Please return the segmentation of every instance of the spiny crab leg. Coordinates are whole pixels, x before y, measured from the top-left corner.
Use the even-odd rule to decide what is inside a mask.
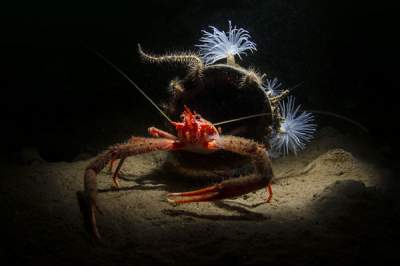
[[[187,192],[171,193],[167,195],[167,200],[172,203],[178,204],[207,201],[212,201],[235,197],[242,195],[261,188],[265,187],[269,195],[266,202],[270,202],[272,195],[271,180],[273,176],[270,160],[264,147],[256,142],[247,139],[231,136],[221,136],[214,142],[209,144],[209,149],[219,149],[228,151],[251,157],[254,168],[254,173],[247,176],[227,180],[217,184],[201,189]]]
[[[110,161],[118,159],[123,159],[129,156],[160,150],[167,150],[167,151],[176,149],[175,141],[169,139],[159,138],[146,138],[134,137],[132,143],[116,145],[112,147],[100,155],[86,168],[84,176],[84,192],[78,194],[78,198],[83,209],[84,215],[88,220],[87,222],[93,236],[98,240],[101,238],[97,228],[96,218],[95,214],[98,209],[96,200],[97,194],[97,175]]]
[[[270,203],[271,200],[273,195],[271,181],[270,181],[267,186],[266,188],[266,192],[268,195],[266,202],[269,203]]]
[[[168,139],[173,140],[177,140],[177,137],[172,134],[171,134],[167,132],[154,127],[149,127],[148,130],[149,134],[154,137],[159,137]]]
[[[119,187],[119,183],[118,179],[120,170],[126,158],[126,157],[122,158],[121,158],[115,171],[113,175],[112,176],[113,184],[114,188],[118,189]]]
[[[113,172],[113,167],[116,160],[117,159],[112,159],[109,164],[109,167],[108,172],[111,173]]]
[[[154,127],[150,127],[149,129],[148,127],[148,131],[151,136],[159,138],[163,138],[171,140],[177,140],[177,137],[167,132]],[[116,169],[112,175],[113,182],[113,186],[116,190],[117,189],[119,188],[119,184],[118,179],[120,170],[126,158],[121,158],[118,164]],[[109,172],[113,173],[112,172],[114,163],[117,159],[112,159],[110,162],[109,168]],[[139,138],[135,137],[131,137],[128,142],[128,143],[133,144],[137,142]]]

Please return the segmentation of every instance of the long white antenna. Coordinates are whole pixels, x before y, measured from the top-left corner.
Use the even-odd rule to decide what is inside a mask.
[[[94,53],[102,59],[108,64],[112,67],[124,77],[141,93],[157,110],[170,122],[172,122],[172,121],[161,109],[143,90],[120,69],[105,57],[101,54],[95,51],[93,51]]]
[[[240,121],[253,118],[265,116],[270,114],[272,113],[258,113],[260,114],[256,114],[247,116],[234,119],[224,121],[216,123],[213,124],[216,126],[229,123],[234,122]],[[293,88],[287,89],[291,92],[292,91],[303,84],[305,82],[301,82],[292,87]]]
[[[342,115],[337,114],[332,112],[317,110],[306,110],[308,111],[317,114],[327,115],[330,116],[345,120],[346,121],[355,125],[360,128],[360,129],[366,133],[368,133],[369,132],[367,128],[360,123],[354,120]]]
[[[290,93],[295,89],[301,86],[304,82],[302,82],[304,81],[300,82],[291,88],[288,89]]]
[[[248,119],[253,118],[269,115],[271,113],[258,113],[260,114],[256,114],[247,116],[234,119],[224,121],[216,123],[212,123],[215,125],[213,126],[216,126],[229,123],[234,122],[235,122]]]

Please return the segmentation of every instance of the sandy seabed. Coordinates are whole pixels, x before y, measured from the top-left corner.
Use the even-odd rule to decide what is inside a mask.
[[[211,203],[199,203],[174,206],[166,202],[166,194],[170,192],[185,191],[207,186],[214,181],[171,175],[162,170],[167,153],[159,152],[129,158],[123,168],[123,177],[120,191],[111,190],[111,180],[106,170],[98,176],[99,192],[98,203],[104,215],[97,214],[99,229],[103,239],[101,245],[93,246],[85,230],[76,195],[83,187],[83,173],[90,160],[52,163],[35,161],[28,165],[4,165],[1,181],[2,225],[5,247],[2,254],[8,263],[30,265],[293,265],[359,265],[375,263],[379,265],[395,264],[400,261],[397,254],[398,248],[394,241],[399,239],[400,210],[397,197],[390,191],[394,190],[389,171],[377,165],[367,154],[372,153],[367,147],[360,148],[354,139],[347,138],[329,127],[321,130],[315,140],[299,155],[274,160],[273,198],[270,204],[265,204],[265,190],[260,190],[238,198]]]

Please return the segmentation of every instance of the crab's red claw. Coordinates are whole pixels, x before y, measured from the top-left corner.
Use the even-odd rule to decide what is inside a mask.
[[[214,192],[212,193],[208,193],[196,196],[181,197],[180,199],[175,199],[171,198],[171,195],[168,195],[167,198],[168,202],[175,204],[180,204],[197,202],[212,201],[220,199],[219,194],[218,192]]]
[[[237,197],[256,190],[260,188],[266,187],[268,192],[270,192],[268,197],[267,202],[269,202],[272,196],[272,191],[269,184],[269,180],[260,176],[254,175],[249,175],[251,176],[246,176],[235,179],[224,181],[218,184],[201,189],[187,192],[173,193],[167,194],[167,199],[170,203],[179,204],[195,202],[214,201],[228,198]]]
[[[167,197],[168,202],[178,204],[207,201],[211,201],[220,199],[220,193],[218,188],[218,184],[213,186],[208,187],[201,189],[187,192],[169,193]]]
[[[232,136],[226,137],[221,136],[214,143],[213,141],[214,149],[221,149],[244,155],[251,156],[254,168],[254,173],[246,176],[242,176],[238,178],[229,179],[217,184],[201,189],[193,191],[177,193],[171,193],[167,195],[167,200],[172,203],[178,204],[195,202],[212,201],[235,197],[237,197],[262,188],[266,188],[268,195],[267,202],[270,202],[272,195],[272,191],[270,183],[273,176],[270,160],[264,147],[250,140]]]
[[[216,192],[217,190],[217,185],[213,185],[215,186],[212,186],[197,190],[186,192],[170,193],[166,196],[170,197],[174,197],[179,196],[179,197],[186,196],[192,196],[206,194],[212,192]]]
[[[187,192],[171,193],[167,194],[167,201],[174,204],[180,204],[198,202],[213,201],[241,195],[246,193],[247,189],[243,188],[243,190],[235,190],[235,193],[229,194],[224,193],[218,185],[212,186],[197,190]],[[270,203],[273,194],[270,182],[266,187],[267,196],[266,203]]]

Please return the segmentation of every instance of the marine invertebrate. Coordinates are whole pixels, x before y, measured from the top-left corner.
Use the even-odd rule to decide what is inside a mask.
[[[190,70],[189,74],[190,73],[196,76],[200,75],[204,67],[204,64],[201,58],[197,54],[188,52],[170,54],[159,56],[149,54],[144,52],[140,44],[138,44],[138,51],[143,60],[152,63],[161,64],[165,63],[178,64],[185,65]]]
[[[263,84],[263,75],[254,70],[245,68],[235,63],[234,57],[256,49],[247,31],[242,28],[238,29],[229,23],[229,32],[225,33],[212,26],[213,34],[203,31],[205,35],[202,39],[203,44],[199,46],[203,57],[190,53],[159,55],[146,54],[139,45],[139,54],[144,61],[158,64],[171,63],[183,65],[188,71],[184,77],[172,80],[169,86],[170,98],[160,107],[123,72],[101,55],[103,59],[123,76],[166,118],[167,126],[176,131],[176,135],[152,127],[148,128],[151,138],[131,137],[126,143],[113,146],[101,154],[86,168],[84,176],[84,191],[77,194],[92,235],[95,239],[101,238],[97,230],[95,215],[97,208],[96,200],[97,190],[97,175],[110,162],[112,171],[114,160],[120,160],[112,176],[114,187],[118,188],[118,176],[125,159],[131,156],[159,150],[170,151],[166,164],[169,170],[186,175],[209,176],[223,179],[214,185],[198,190],[180,193],[171,193],[167,195],[168,201],[175,203],[185,203],[216,200],[239,196],[263,187],[267,188],[270,195],[267,202],[271,199],[272,192],[270,184],[273,174],[268,149],[280,150],[285,154],[303,149],[315,130],[315,125],[311,124],[313,117],[307,112],[298,113],[300,107],[294,108],[294,98],[290,97],[286,104],[279,103],[288,95],[289,90],[278,90],[281,86],[276,79],[268,80],[265,88]],[[226,178],[238,176],[235,171],[250,163],[253,170],[251,174],[231,179]],[[223,57],[227,59],[226,63],[213,64]],[[208,120],[203,119],[199,114],[203,114]],[[222,132],[221,125],[224,125],[224,136]],[[191,106],[196,112],[190,110],[187,106]],[[208,121],[222,121],[214,124]],[[258,143],[265,139],[265,143]]]
[[[277,132],[273,135],[270,141],[271,147],[274,153],[282,154],[287,156],[292,151],[295,155],[299,151],[305,148],[305,144],[311,140],[316,129],[316,125],[314,123],[314,116],[309,112],[304,111],[300,111],[300,105],[295,107],[295,96],[289,96],[287,101],[279,104],[283,121],[281,123],[280,127]]]
[[[263,82],[264,78],[266,74],[260,75],[255,70],[248,69],[242,79],[242,84],[248,84],[255,83],[265,93],[267,100],[266,102],[272,113],[272,119],[265,135],[266,142],[270,142],[272,155],[287,155],[291,152],[295,154],[299,151],[305,148],[305,144],[312,139],[316,126],[312,122],[314,119],[312,114],[308,112],[300,112],[299,107],[295,108],[294,103],[294,97],[290,97],[288,101],[282,104],[281,100],[287,97],[289,90],[281,89],[282,84],[276,77],[267,79]],[[248,51],[256,51],[256,44],[250,40],[251,37],[248,31],[242,28],[238,29],[229,21],[229,31],[226,33],[211,25],[212,32],[202,31],[204,35],[200,40],[202,44],[196,46],[200,48],[200,54],[208,67],[219,67],[221,64],[213,64],[218,60],[226,58],[228,63],[225,65],[238,66],[235,62],[234,56],[244,54]]]
[[[164,110],[170,117],[177,118],[179,117],[183,105],[191,106],[193,109],[207,117],[212,121],[223,121],[265,112],[266,116],[259,116],[258,119],[250,119],[240,123],[236,123],[224,124],[225,132],[233,132],[239,136],[260,141],[264,140],[265,129],[274,122],[270,100],[262,88],[263,75],[251,68],[244,68],[237,64],[233,65],[221,62],[209,65],[204,65],[202,57],[196,57],[196,54],[190,54],[186,53],[184,57],[182,53],[162,55],[148,54],[146,50],[139,49],[139,53],[142,60],[147,63],[166,64],[182,65],[187,71],[186,75],[182,77],[177,77],[170,81],[168,89],[169,97],[162,102],[162,106]]]
[[[266,79],[266,85],[262,87],[266,90],[264,91],[271,96],[276,96],[278,95],[283,91],[279,89],[282,85],[282,83],[278,82],[278,80],[276,77],[272,79]]]
[[[209,26],[212,30],[212,32],[208,32],[203,29],[203,36],[199,41],[203,43],[195,46],[200,47],[200,53],[206,64],[212,64],[221,59],[227,58],[229,63],[234,64],[234,56],[237,55],[241,58],[240,55],[247,55],[246,51],[256,51],[256,44],[250,40],[251,37],[248,31],[242,28],[237,29],[235,25],[232,29],[231,21],[229,21],[229,32],[221,31],[213,26]]]
[[[239,196],[261,188],[266,188],[269,193],[267,200],[268,203],[272,197],[271,180],[273,177],[271,163],[264,145],[259,144],[251,140],[234,136],[221,135],[215,126],[195,112],[193,112],[185,105],[180,122],[169,121],[175,128],[177,136],[151,126],[148,131],[152,138],[136,137],[131,137],[128,143],[116,145],[101,154],[92,162],[88,166],[85,171],[84,178],[84,191],[78,194],[83,211],[88,220],[88,225],[91,231],[92,237],[96,240],[100,240],[100,235],[97,228],[96,217],[95,215],[97,207],[96,199],[97,193],[97,174],[105,167],[108,162],[118,159],[121,159],[116,171],[113,176],[114,187],[118,188],[118,173],[122,164],[127,157],[159,150],[174,152],[181,150],[187,152],[208,154],[220,151],[226,151],[244,156],[250,158],[254,167],[254,173],[223,181],[214,185],[201,189],[187,192],[169,193],[167,196],[167,200],[172,203],[179,204],[195,202],[214,201]]]

